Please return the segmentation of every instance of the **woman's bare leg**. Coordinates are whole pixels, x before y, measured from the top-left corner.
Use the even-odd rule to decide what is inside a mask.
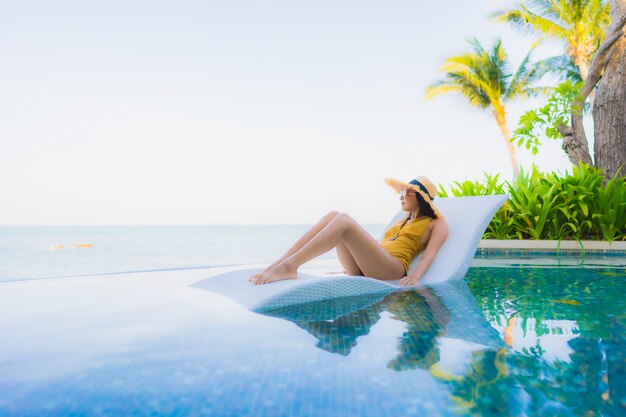
[[[339,242],[336,247],[336,251],[341,264],[345,269],[345,273],[352,276],[362,276],[363,274],[355,260],[353,256],[347,247],[343,242]]]
[[[250,279],[255,284],[263,284],[285,279],[296,279],[298,267],[306,262],[336,247],[339,242],[344,243],[360,269],[367,276],[380,279],[398,279],[405,275],[404,267],[400,261],[387,253],[380,244],[361,226],[349,216],[342,213],[334,218],[328,225],[300,249],[269,270]]]
[[[269,266],[261,273],[255,274],[252,278],[256,277],[274,267],[299,250],[304,246],[316,235],[330,223],[340,212],[335,211],[331,211],[326,215],[316,224],[299,239],[295,243],[283,256]]]

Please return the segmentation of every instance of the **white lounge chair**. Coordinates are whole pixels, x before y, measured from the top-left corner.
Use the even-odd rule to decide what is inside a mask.
[[[256,273],[261,272],[260,268],[233,271],[212,277],[194,284],[191,286],[227,296],[252,310],[265,310],[290,305],[328,299],[369,294],[373,295],[377,294],[384,295],[405,288],[398,285],[399,281],[383,281],[366,277],[344,276],[321,276],[299,272],[296,280],[285,280],[263,285],[255,285],[249,282],[248,278]],[[449,228],[449,236],[426,273],[416,285],[416,287],[461,279],[465,276],[477,249],[480,240],[493,216],[507,199],[508,195],[491,195],[493,196],[441,198],[435,200],[436,205],[448,222]],[[407,214],[400,210],[389,223],[390,226]],[[414,270],[421,257],[421,253],[411,262],[410,271]]]

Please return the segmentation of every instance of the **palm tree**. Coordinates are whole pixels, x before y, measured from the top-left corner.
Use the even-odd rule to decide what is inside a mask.
[[[577,67],[583,81],[587,78],[592,57],[605,38],[605,29],[610,25],[610,3],[605,0],[527,0],[525,4],[519,3],[516,8],[496,12],[490,15],[500,21],[507,22],[522,30],[539,36],[540,40],[548,39],[564,42],[566,54]]]
[[[515,148],[512,143],[510,131],[507,124],[505,103],[514,99],[531,97],[544,90],[531,85],[544,74],[537,65],[530,63],[530,56],[534,48],[527,54],[514,74],[510,71],[506,53],[498,38],[490,51],[485,50],[476,38],[468,41],[472,47],[473,51],[450,57],[444,63],[440,71],[445,73],[444,78],[431,85],[426,91],[427,99],[446,93],[459,93],[469,101],[470,105],[484,109],[489,109],[495,118],[506,142],[513,169],[514,179],[519,175],[519,169]]]

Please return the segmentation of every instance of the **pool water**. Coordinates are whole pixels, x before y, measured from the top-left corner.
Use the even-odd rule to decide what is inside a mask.
[[[188,287],[172,290],[164,284],[145,293],[145,282],[128,283],[109,281],[115,300],[94,302],[100,278],[90,278],[81,290],[50,280],[19,301],[25,312],[16,313],[0,307],[0,332],[5,339],[0,347],[0,415],[69,415],[364,416],[428,415],[437,416],[626,416],[626,274],[623,267],[576,267],[502,266],[471,268],[464,281],[378,296],[351,297],[254,313],[218,295]],[[16,297],[1,289],[24,289],[25,282],[0,286],[0,306],[10,305]],[[41,300],[49,300],[50,306],[41,308]],[[64,299],[55,305],[54,294]]]
[[[470,360],[470,371],[459,379],[444,382],[451,397],[458,400],[458,411],[471,415],[489,414],[496,409],[505,415],[626,416],[626,274],[623,268],[606,269],[600,268],[521,268],[472,268],[466,279],[471,291],[488,322],[500,331],[508,348],[501,351],[479,353]]]

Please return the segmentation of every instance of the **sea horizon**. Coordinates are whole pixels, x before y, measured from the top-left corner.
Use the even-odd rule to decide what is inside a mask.
[[[166,269],[215,267],[220,266],[270,263],[282,256],[301,235],[310,229],[313,225],[289,224],[239,224],[235,225],[104,225],[0,226],[0,281],[13,281],[55,278],[60,277]],[[364,224],[364,228],[375,238],[379,239],[386,225]],[[335,257],[336,251],[332,250],[318,258],[327,259]]]

